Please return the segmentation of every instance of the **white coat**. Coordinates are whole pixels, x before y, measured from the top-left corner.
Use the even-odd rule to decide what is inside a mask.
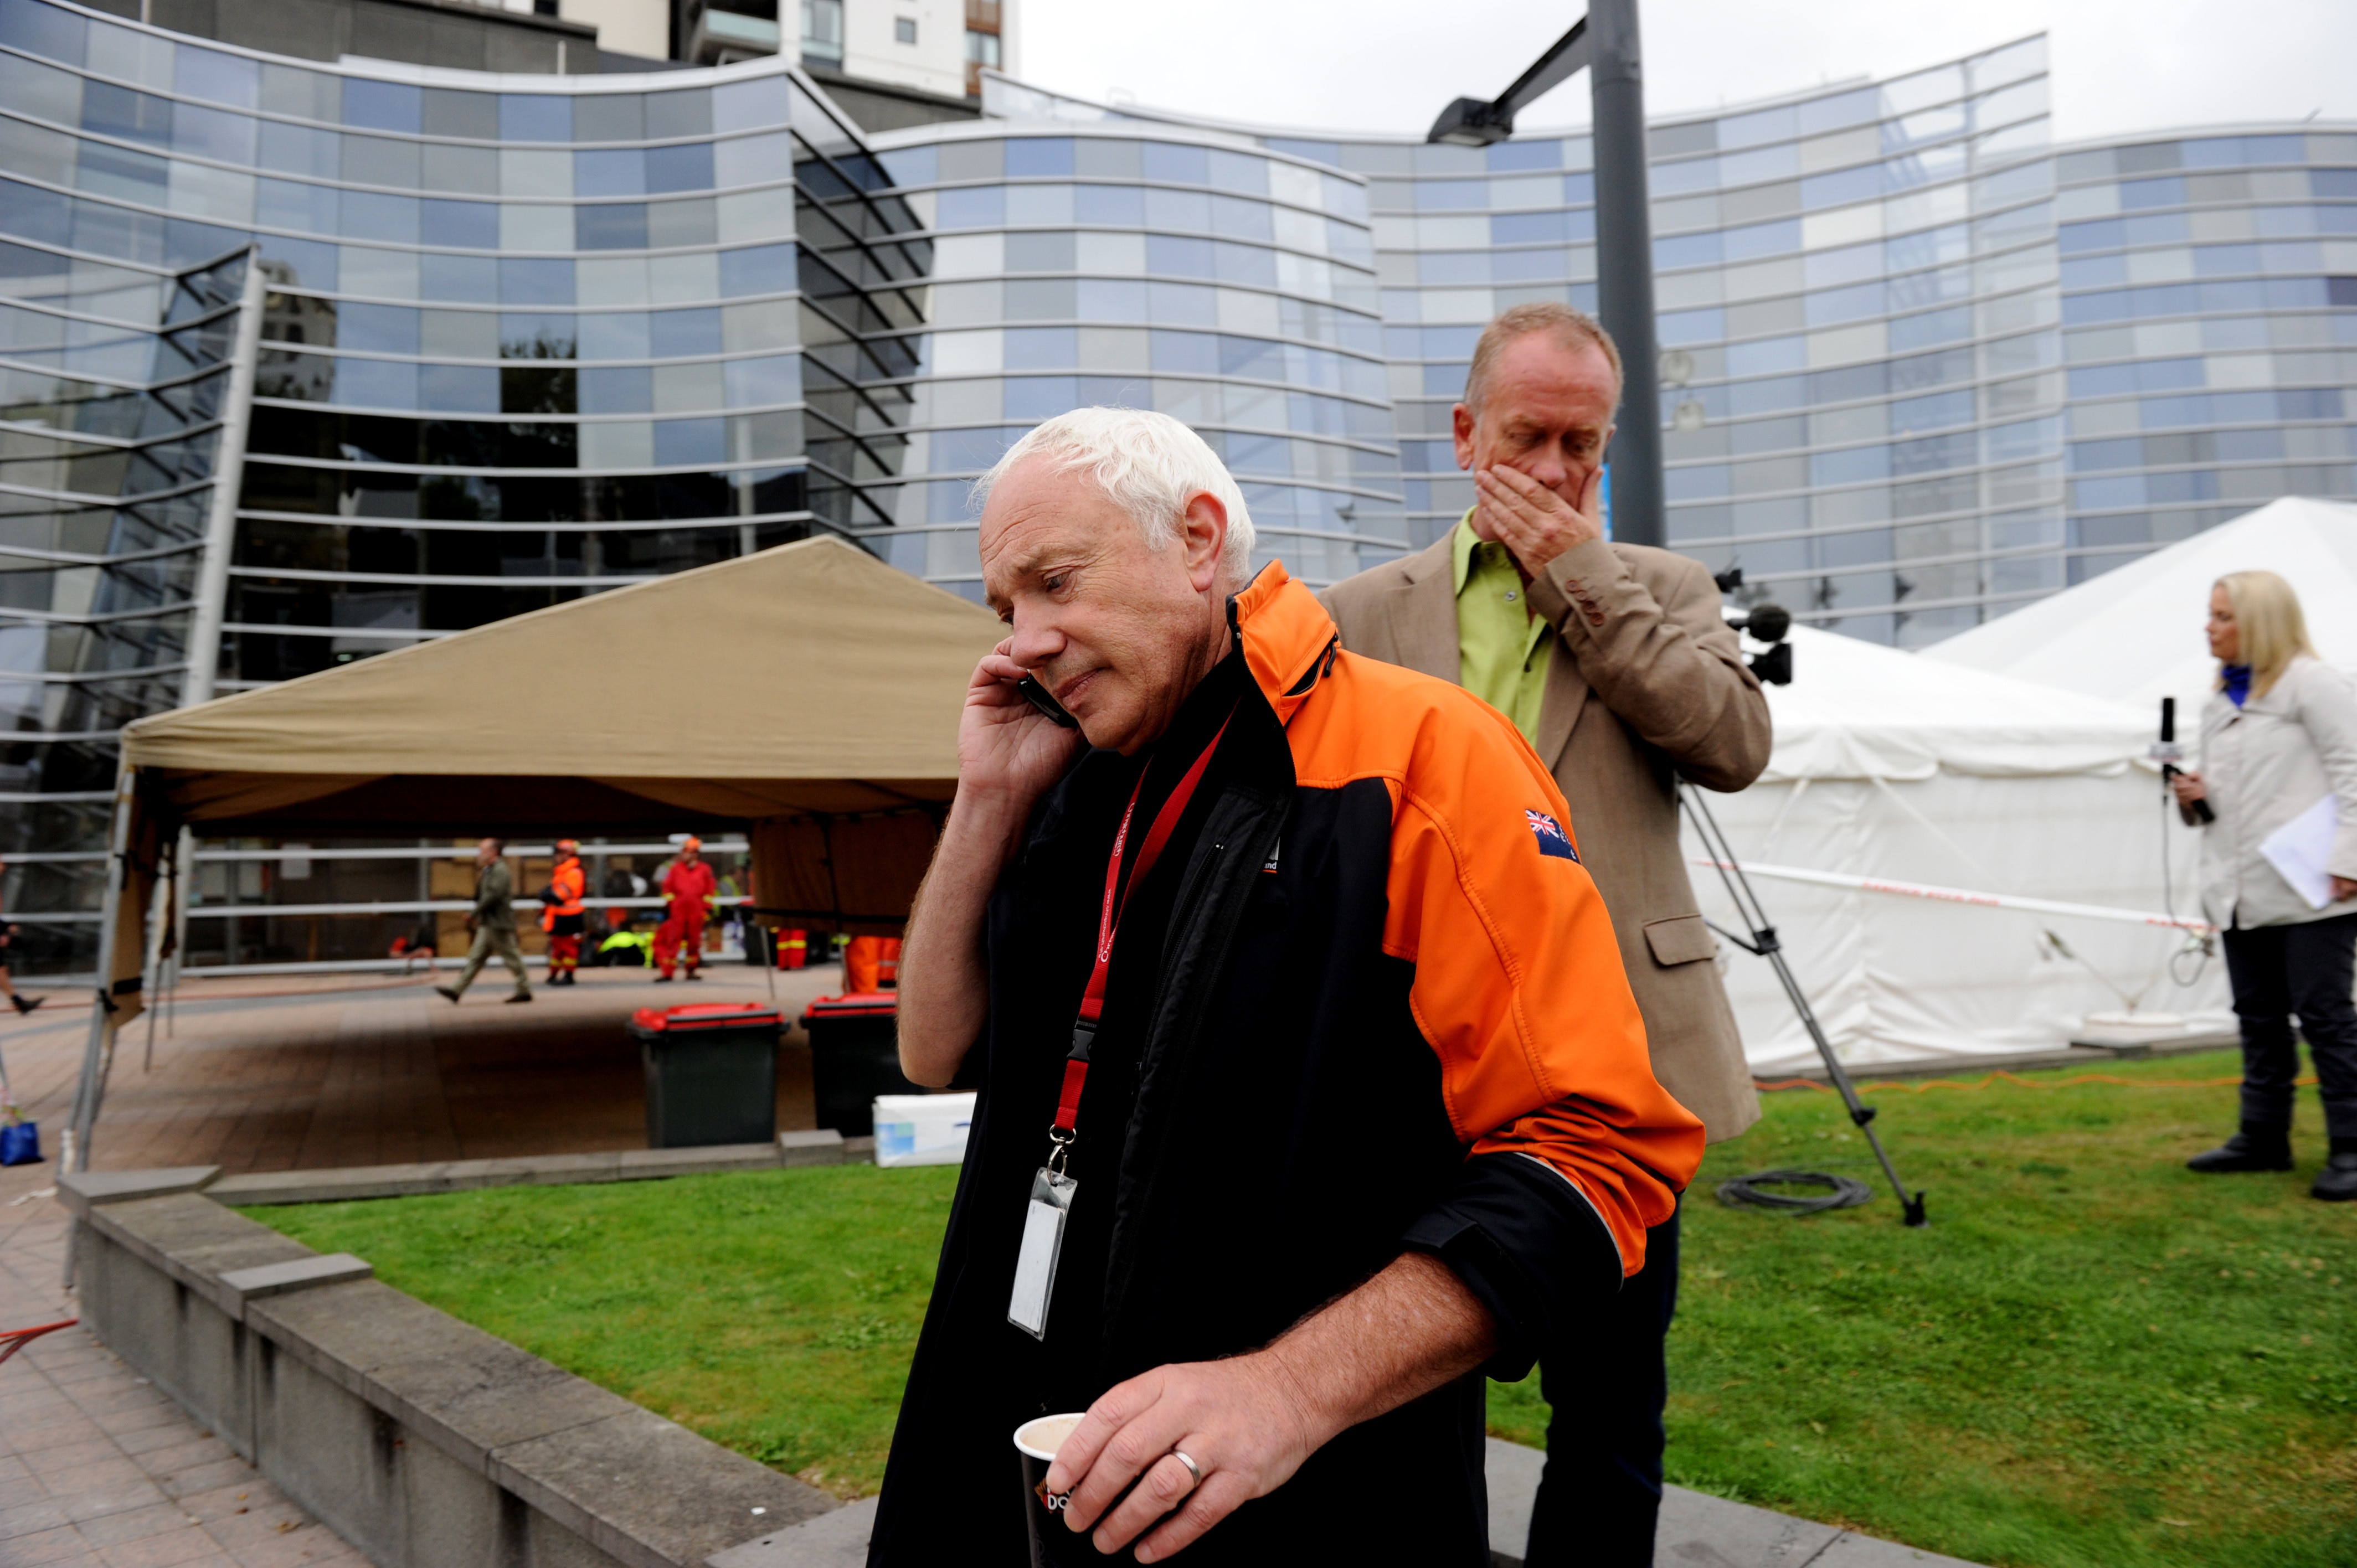
[[[2313,908],[2262,854],[2261,845],[2276,830],[2309,811],[2328,793],[2337,797],[2339,825],[2328,867],[2330,874],[2357,880],[2357,692],[2344,674],[2307,655],[2298,655],[2264,696],[2253,692],[2239,710],[2222,692],[2212,694],[2202,714],[2201,775],[2215,820],[2202,831],[2200,881],[2206,917],[2219,925],[2249,928],[2309,921],[2357,912],[2357,898]]]

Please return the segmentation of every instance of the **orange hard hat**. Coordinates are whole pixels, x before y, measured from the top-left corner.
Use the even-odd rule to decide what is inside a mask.
[[[564,838],[556,841],[554,844],[554,852],[561,856],[578,855],[579,846],[576,840],[569,838]]]
[[[703,846],[701,839],[694,834],[685,836],[681,846],[683,852],[689,851],[700,851]]]

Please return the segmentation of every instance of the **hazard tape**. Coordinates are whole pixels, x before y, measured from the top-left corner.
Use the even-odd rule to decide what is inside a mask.
[[[1730,871],[1739,869],[1745,875],[1968,906],[2090,918],[2184,930],[2199,935],[2212,935],[2218,929],[2202,919],[2108,907],[1996,894],[1930,885],[1746,862],[1739,866],[1705,857],[1691,857],[1691,865]]]

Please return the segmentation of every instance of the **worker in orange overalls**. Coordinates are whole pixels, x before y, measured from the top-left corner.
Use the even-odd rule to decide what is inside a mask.
[[[543,894],[542,929],[548,934],[548,985],[575,985],[586,922],[586,873],[580,861],[577,842],[561,838],[554,845],[555,863],[549,889]]]
[[[701,840],[692,834],[683,840],[678,855],[663,879],[662,890],[667,902],[664,918],[655,934],[653,947],[659,983],[673,980],[674,962],[683,954],[686,980],[698,981],[704,928],[710,903],[718,887],[711,866],[701,860]]]

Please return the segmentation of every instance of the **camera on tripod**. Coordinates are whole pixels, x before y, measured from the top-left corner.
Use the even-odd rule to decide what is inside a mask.
[[[1785,640],[1792,622],[1789,611],[1770,601],[1751,604],[1746,615],[1727,621],[1728,626],[1767,646],[1763,651],[1748,659],[1748,667],[1763,683],[1790,684],[1792,679],[1792,648]],[[1715,582],[1721,595],[1732,594],[1743,585],[1743,570],[1738,565],[1713,575]]]

